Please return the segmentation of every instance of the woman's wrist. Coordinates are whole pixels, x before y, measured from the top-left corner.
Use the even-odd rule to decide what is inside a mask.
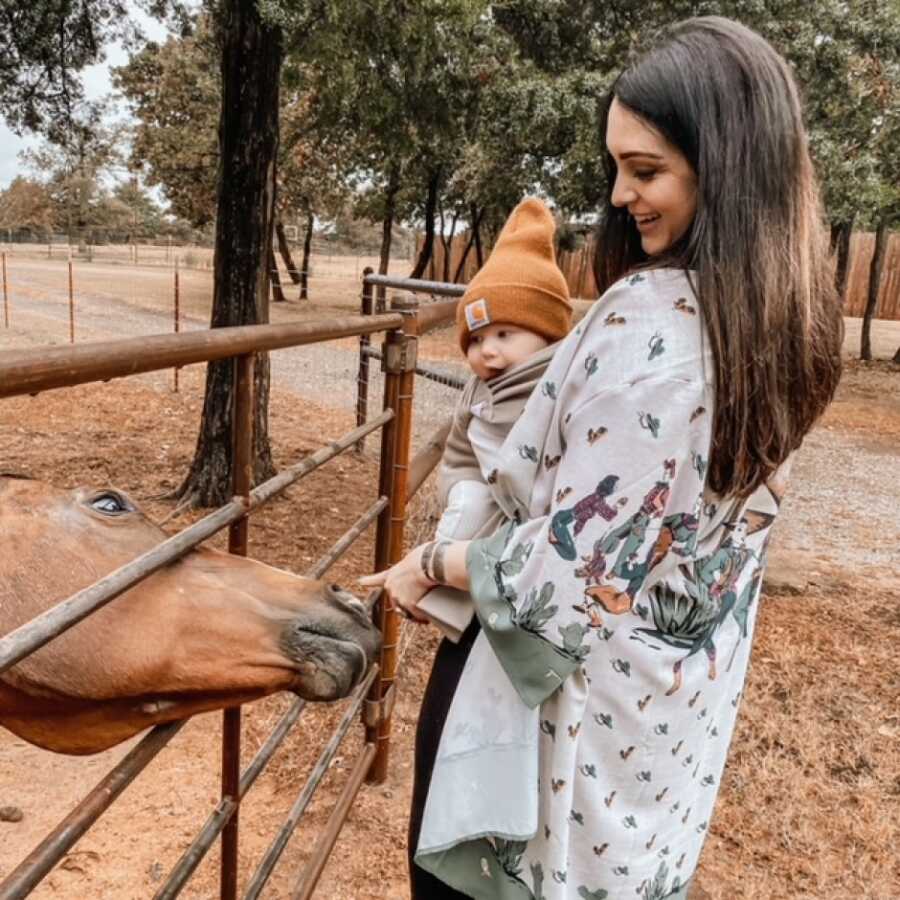
[[[443,578],[442,583],[460,590],[469,591],[469,578],[466,563],[466,556],[470,541],[449,541],[443,555]]]

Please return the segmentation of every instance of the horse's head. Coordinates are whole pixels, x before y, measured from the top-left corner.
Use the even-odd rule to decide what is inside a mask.
[[[287,688],[310,700],[331,700],[345,696],[359,680],[377,653],[379,638],[360,601],[337,586],[298,576],[243,558],[201,547],[157,572],[0,676],[0,722],[29,741],[62,752],[92,752],[109,746],[152,724],[181,718],[203,710],[226,707]],[[9,632],[54,604],[158,544],[167,537],[124,493],[110,488],[61,491],[37,481],[0,477],[0,529],[6,546],[0,560],[0,634]]]

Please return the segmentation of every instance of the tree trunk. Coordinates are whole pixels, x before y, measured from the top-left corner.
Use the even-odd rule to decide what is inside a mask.
[[[274,253],[274,249],[270,246],[268,261],[268,266],[270,275],[272,291],[272,298],[274,302],[285,302],[286,298],[282,289],[280,276],[277,265],[277,261]]]
[[[458,283],[462,274],[469,254],[476,239],[481,217],[483,210],[478,212],[474,204],[471,206],[471,220],[469,238],[453,276],[453,283]]]
[[[450,278],[450,268],[452,257],[453,242],[459,214],[455,212],[451,220],[451,225],[449,237],[445,239],[442,215],[441,238],[444,252],[443,255],[443,271],[442,276],[444,283],[449,282]]]
[[[416,263],[409,277],[415,279],[421,278],[432,255],[434,240],[434,222],[440,176],[439,170],[432,175],[428,183],[425,210],[425,237]]]
[[[280,254],[284,262],[289,276],[293,284],[297,285],[301,283],[301,277],[293,261],[288,241],[285,232],[283,223],[280,218],[276,222],[275,228]]]
[[[474,231],[474,236],[476,255],[476,262],[479,270],[484,266],[484,256],[481,235],[481,223],[485,210],[483,207],[478,216]]]
[[[279,80],[283,49],[280,29],[262,26],[255,3],[224,0],[218,22],[221,56],[222,103],[219,126],[219,162],[214,263],[214,291],[211,328],[268,322],[269,261],[272,243],[278,140]],[[208,364],[203,411],[194,459],[178,494],[200,505],[220,505],[231,498],[233,446],[234,361],[224,360]],[[254,454],[254,483],[274,474],[268,431],[269,363],[267,354],[259,354],[255,365]]]
[[[842,303],[845,299],[849,271],[849,256],[850,242],[855,216],[854,214],[848,221],[832,223],[831,228],[831,249],[836,255],[835,278],[836,288]]]
[[[304,300],[308,300],[308,281],[311,253],[311,246],[313,234],[314,220],[314,215],[311,210],[307,216],[307,225],[304,239],[301,276],[301,290],[299,299]]]
[[[382,222],[382,237],[378,273],[385,276],[388,272],[392,241],[392,231],[395,217],[396,197],[400,187],[399,178],[399,171],[396,167],[391,169],[388,183],[385,193],[385,207]],[[386,288],[382,285],[378,285],[376,292],[376,312],[383,312],[386,308]]]
[[[870,333],[871,322],[876,310],[888,237],[887,216],[879,220],[875,236],[875,245],[872,259],[870,265],[867,301],[863,317],[861,333],[861,360],[872,360]]]

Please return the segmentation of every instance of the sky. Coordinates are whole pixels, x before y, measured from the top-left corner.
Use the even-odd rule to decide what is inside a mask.
[[[9,130],[0,116],[0,190],[7,188],[16,175],[27,174],[18,159],[18,155],[22,150],[38,146],[41,139],[31,136],[20,138]],[[110,67],[122,65],[129,60],[127,54],[119,44],[110,44],[106,49],[106,57],[103,63],[83,69],[81,74],[87,99],[97,99],[109,93],[112,89],[109,73]],[[164,27],[157,21],[150,19],[138,10],[135,10],[135,17],[141,24],[148,37],[155,40],[163,40],[166,32]]]

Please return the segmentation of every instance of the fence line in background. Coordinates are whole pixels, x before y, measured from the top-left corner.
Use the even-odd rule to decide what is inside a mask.
[[[851,317],[862,317],[866,305],[869,275],[869,267],[874,249],[874,235],[867,232],[854,232],[851,238],[847,288],[843,315]],[[595,300],[599,294],[593,274],[592,262],[596,247],[594,234],[588,234],[580,247],[572,251],[561,250],[558,254],[558,263],[566,277],[572,298]],[[900,233],[889,236],[875,317],[880,319],[900,320]],[[469,240],[468,231],[453,237],[450,247],[450,274],[455,274]],[[439,273],[443,273],[445,252],[440,240],[435,240],[429,270],[432,278],[439,277]],[[462,283],[468,282],[477,270],[474,251],[470,251],[460,277]],[[485,249],[485,260],[490,253]]]
[[[7,277],[6,252],[2,252],[2,281],[3,289],[4,311],[4,319],[5,327],[9,329],[9,311],[8,294]]]

